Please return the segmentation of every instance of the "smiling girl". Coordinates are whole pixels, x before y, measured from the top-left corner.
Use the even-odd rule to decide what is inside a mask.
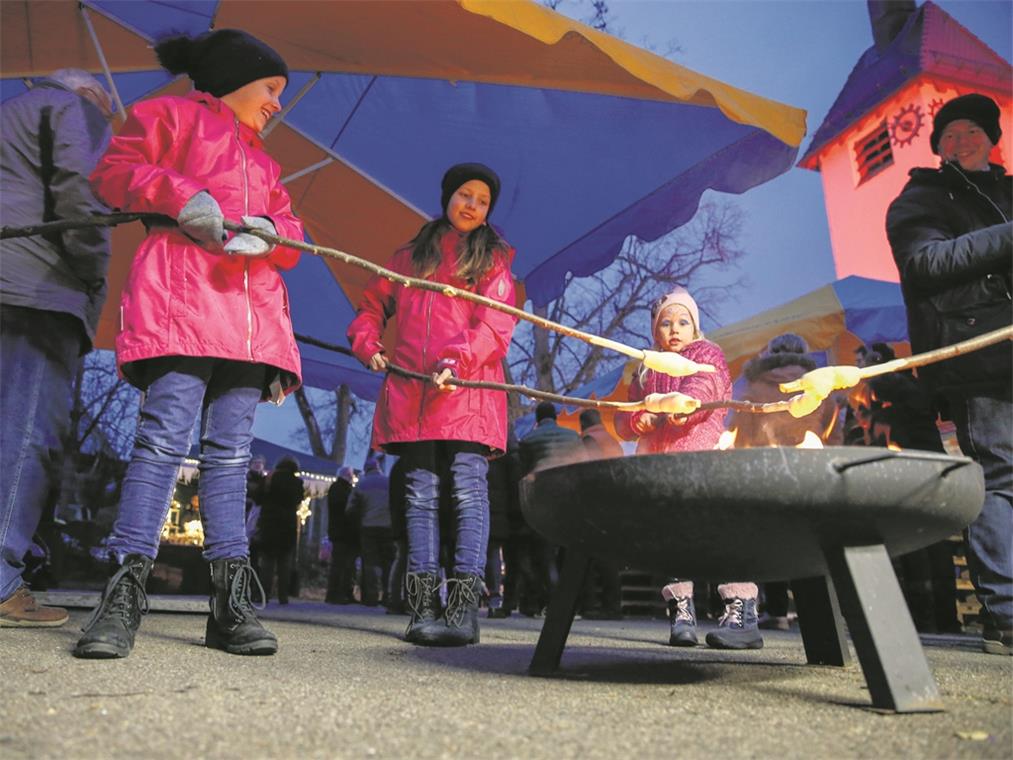
[[[274,654],[278,641],[256,619],[250,590],[260,585],[249,561],[244,521],[246,479],[255,409],[259,400],[280,399],[300,383],[300,359],[292,332],[287,292],[279,270],[294,267],[300,254],[289,248],[274,248],[249,233],[227,238],[223,228],[225,217],[300,240],[303,229],[279,180],[280,166],[264,152],[258,134],[280,107],[279,98],[289,79],[286,64],[274,50],[241,30],[221,30],[195,38],[173,37],[154,46],[160,63],[173,74],[187,73],[196,89],[186,97],[163,96],[137,103],[90,178],[97,195],[109,205],[126,212],[153,212],[176,219],[178,224],[153,225],[135,254],[122,295],[116,350],[119,371],[144,393],[133,454],[124,479],[120,507],[108,544],[114,572],[74,654],[84,658],[127,657],[146,606],[145,584],[158,549],[160,533],[196,417],[201,416],[199,502],[204,531],[204,558],[210,562],[212,591],[204,645],[241,655]]]
[[[498,310],[375,277],[368,284],[348,335],[354,354],[374,371],[386,370],[389,361],[403,368],[433,376],[430,383],[388,373],[375,409],[372,444],[404,459],[407,484],[406,519],[408,554],[406,584],[411,615],[406,640],[423,645],[452,646],[479,642],[477,614],[489,531],[488,458],[505,452],[507,437],[506,395],[501,392],[444,385],[450,377],[503,383],[502,361],[507,353],[516,319]],[[457,286],[513,306],[515,298],[510,266],[515,251],[486,223],[500,192],[500,178],[485,165],[469,163],[452,166],[442,178],[441,217],[425,224],[414,239],[393,256],[389,268],[399,273]],[[439,505],[442,482],[452,486],[454,516],[453,577],[448,579],[447,609],[441,608]],[[390,358],[381,340],[389,318],[396,320],[397,336]]]

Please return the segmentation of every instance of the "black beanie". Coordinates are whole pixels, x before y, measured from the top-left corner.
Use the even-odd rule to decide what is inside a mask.
[[[468,181],[476,179],[485,183],[490,191],[490,202],[487,215],[492,213],[494,207],[500,191],[500,180],[498,176],[491,168],[479,163],[462,163],[450,167],[444,175],[441,184],[442,193],[441,198],[441,211],[445,214],[449,202],[455,191]]]
[[[155,44],[155,51],[161,65],[172,74],[186,73],[192,81],[195,89],[220,97],[234,91],[251,82],[268,77],[281,76],[288,80],[288,67],[277,52],[260,40],[241,30],[223,29],[192,38],[183,35],[166,38]]]
[[[978,125],[986,134],[993,144],[997,144],[1002,133],[999,123],[1000,109],[994,100],[982,94],[973,93],[954,98],[943,105],[935,116],[930,141],[932,152],[938,155],[939,141],[946,126],[955,120],[966,119]]]

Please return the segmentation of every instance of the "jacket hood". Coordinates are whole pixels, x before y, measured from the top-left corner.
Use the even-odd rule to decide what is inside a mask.
[[[754,381],[763,374],[779,369],[789,367],[801,367],[805,373],[816,368],[816,361],[806,354],[784,353],[778,353],[765,356],[759,356],[747,362],[743,371],[744,375],[749,382]]]

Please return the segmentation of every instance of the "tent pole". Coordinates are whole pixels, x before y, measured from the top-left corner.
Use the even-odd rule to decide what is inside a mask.
[[[293,173],[285,177],[280,180],[282,184],[286,184],[329,165],[336,160],[332,157],[328,157]]]
[[[82,3],[79,7],[85,23],[94,45],[101,65],[104,72],[117,108],[118,116],[122,124],[126,119],[126,115],[125,108],[119,94],[100,42],[95,31],[88,9]]]

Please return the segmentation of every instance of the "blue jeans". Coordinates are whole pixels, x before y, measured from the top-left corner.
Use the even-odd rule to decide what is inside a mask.
[[[984,622],[1005,630],[1013,627],[1013,403],[1009,399],[979,396],[968,399],[950,399],[950,408],[962,451],[982,465],[985,482],[985,498],[982,512],[965,530],[968,553],[968,567],[977,595],[985,610]]]
[[[0,600],[7,599],[22,583],[23,559],[38,526],[62,448],[62,439],[68,423],[72,382],[78,365],[84,332],[80,320],[69,314],[4,305],[0,309],[0,499]]]
[[[212,358],[174,356],[148,360],[144,369],[147,387],[141,408],[134,449],[124,480],[119,509],[108,548],[120,563],[127,554],[139,554],[155,559],[160,535],[173,494],[180,465],[189,448],[192,429],[199,411],[201,416],[198,496],[205,539],[203,556],[207,561],[248,556],[248,543],[245,528],[246,480],[255,410],[262,394],[266,371],[265,365]]]
[[[416,443],[399,444],[396,453],[406,459],[406,525],[408,552],[407,573],[438,573],[440,566],[440,504],[441,482],[449,478],[452,489],[454,549],[453,572],[483,576],[489,531],[488,462],[478,444],[452,441],[424,441]]]

